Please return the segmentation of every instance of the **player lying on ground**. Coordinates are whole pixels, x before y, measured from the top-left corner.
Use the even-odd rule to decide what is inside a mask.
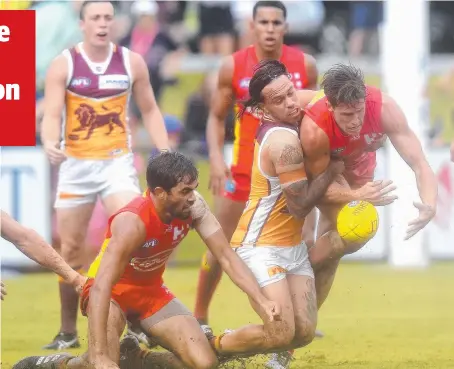
[[[341,158],[345,164],[345,170],[328,189],[321,203],[318,207],[321,212],[317,234],[322,235],[336,228],[336,218],[342,206],[351,201],[358,200],[366,200],[375,205],[386,205],[392,203],[397,197],[388,194],[394,188],[389,181],[373,181],[376,164],[376,151],[388,137],[396,150],[415,173],[416,182],[422,202],[413,204],[419,211],[419,217],[409,223],[405,239],[409,239],[426,226],[435,215],[437,198],[437,183],[436,178],[423,153],[420,142],[408,125],[405,115],[394,99],[377,88],[365,85],[362,71],[354,66],[338,64],[334,66],[325,73],[322,84],[323,90],[316,92],[302,91],[298,93],[305,113],[300,130],[300,137],[305,157],[305,166],[309,179],[315,178],[324,172],[333,158]],[[309,255],[315,274],[318,305],[320,306],[326,298],[332,285],[337,267],[341,258],[360,249],[364,244],[348,244],[340,243],[341,248],[331,248],[332,245],[320,244],[310,250]]]
[[[117,367],[119,360],[119,339],[125,327],[126,319],[139,325],[163,347],[173,353],[143,353],[138,349],[123,362],[124,367],[152,367],[163,361],[167,368],[212,368],[217,366],[217,358],[196,319],[163,284],[162,278],[168,258],[177,245],[183,240],[192,227],[196,230],[229,276],[251,299],[264,319],[271,322],[280,318],[280,306],[265,297],[250,270],[231,248],[218,223],[203,199],[195,190],[198,184],[198,172],[191,161],[179,153],[165,153],[149,161],[147,171],[148,189],[144,195],[135,199],[110,218],[107,236],[100,253],[89,269],[89,279],[82,292],[81,307],[83,314],[88,316],[89,328],[89,352],[79,357],[73,357],[67,354],[47,357],[28,357],[16,364],[13,368],[54,368],[54,364],[61,368],[85,368],[93,365],[98,369]]]
[[[301,113],[296,92],[285,66],[275,59],[261,62],[249,84],[250,100],[244,105],[262,115],[261,123],[256,134],[251,190],[246,208],[231,241],[232,246],[254,274],[265,296],[282,306],[281,320],[270,321],[255,302],[251,301],[251,305],[263,321],[263,325],[249,325],[213,338],[212,343],[218,354],[253,354],[287,350],[307,345],[314,337],[317,320],[317,308],[313,272],[308,258],[306,245],[303,241],[301,232],[305,216],[309,214],[337,174],[341,173],[344,168],[342,161],[332,161],[325,171],[308,185],[303,163],[303,154],[298,134],[298,127],[301,120]],[[318,239],[316,245],[342,241],[334,230]]]
[[[51,270],[57,274],[67,283],[75,288],[79,293],[82,287],[86,280],[86,278],[78,273],[70,267],[54,249],[38,234],[34,230],[24,227],[12,218],[4,211],[0,211],[1,215],[0,227],[1,231],[1,237],[12,243],[19,250],[31,259],[43,266]],[[1,285],[1,300],[6,295],[6,291],[2,282]]]

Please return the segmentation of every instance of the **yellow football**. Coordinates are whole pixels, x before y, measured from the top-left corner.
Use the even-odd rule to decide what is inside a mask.
[[[379,223],[379,215],[374,205],[366,201],[352,201],[343,207],[339,213],[337,219],[337,229],[339,234],[344,241],[354,243],[363,243],[368,241],[374,237],[378,229]]]

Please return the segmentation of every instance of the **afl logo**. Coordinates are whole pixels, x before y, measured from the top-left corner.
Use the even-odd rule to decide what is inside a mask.
[[[247,77],[249,78],[243,78],[242,81],[241,79],[239,84],[240,88],[244,89],[248,89],[251,78]]]
[[[331,151],[333,152],[331,153],[335,154],[339,154],[345,150],[347,148],[345,147],[340,147],[336,149]]]
[[[82,77],[78,78],[74,78],[71,82],[71,86],[74,87],[86,87],[90,86],[91,82],[92,81],[88,78]]]
[[[148,240],[143,246],[143,248],[147,248],[156,246],[158,244],[158,240],[156,239],[150,239],[152,240]]]
[[[352,202],[348,203],[348,207],[352,207],[350,208],[357,206],[359,203],[359,201],[350,201]]]

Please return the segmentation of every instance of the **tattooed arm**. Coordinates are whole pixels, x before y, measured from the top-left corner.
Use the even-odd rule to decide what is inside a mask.
[[[338,162],[333,162],[325,171],[315,178],[309,184],[304,167],[304,157],[300,142],[297,136],[289,132],[284,131],[273,135],[269,139],[269,144],[268,149],[269,157],[275,173],[279,178],[283,192],[285,196],[288,208],[291,214],[298,218],[303,218],[308,215],[320,199],[325,193],[328,187],[338,173],[343,172],[343,165]]]

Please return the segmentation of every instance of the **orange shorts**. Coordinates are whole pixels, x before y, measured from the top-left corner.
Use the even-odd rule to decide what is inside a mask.
[[[251,176],[246,174],[232,172],[232,177],[233,181],[227,181],[224,189],[223,196],[230,199],[234,201],[242,202],[246,202],[248,201],[251,185]]]
[[[113,286],[111,296],[111,300],[115,302],[121,309],[124,313],[127,319],[134,319],[143,320],[150,317],[155,314],[176,297],[164,286],[142,285],[137,285],[120,282]],[[80,300],[80,308],[83,315],[87,317],[87,313],[90,290],[94,282],[94,279],[89,279],[84,286]]]

